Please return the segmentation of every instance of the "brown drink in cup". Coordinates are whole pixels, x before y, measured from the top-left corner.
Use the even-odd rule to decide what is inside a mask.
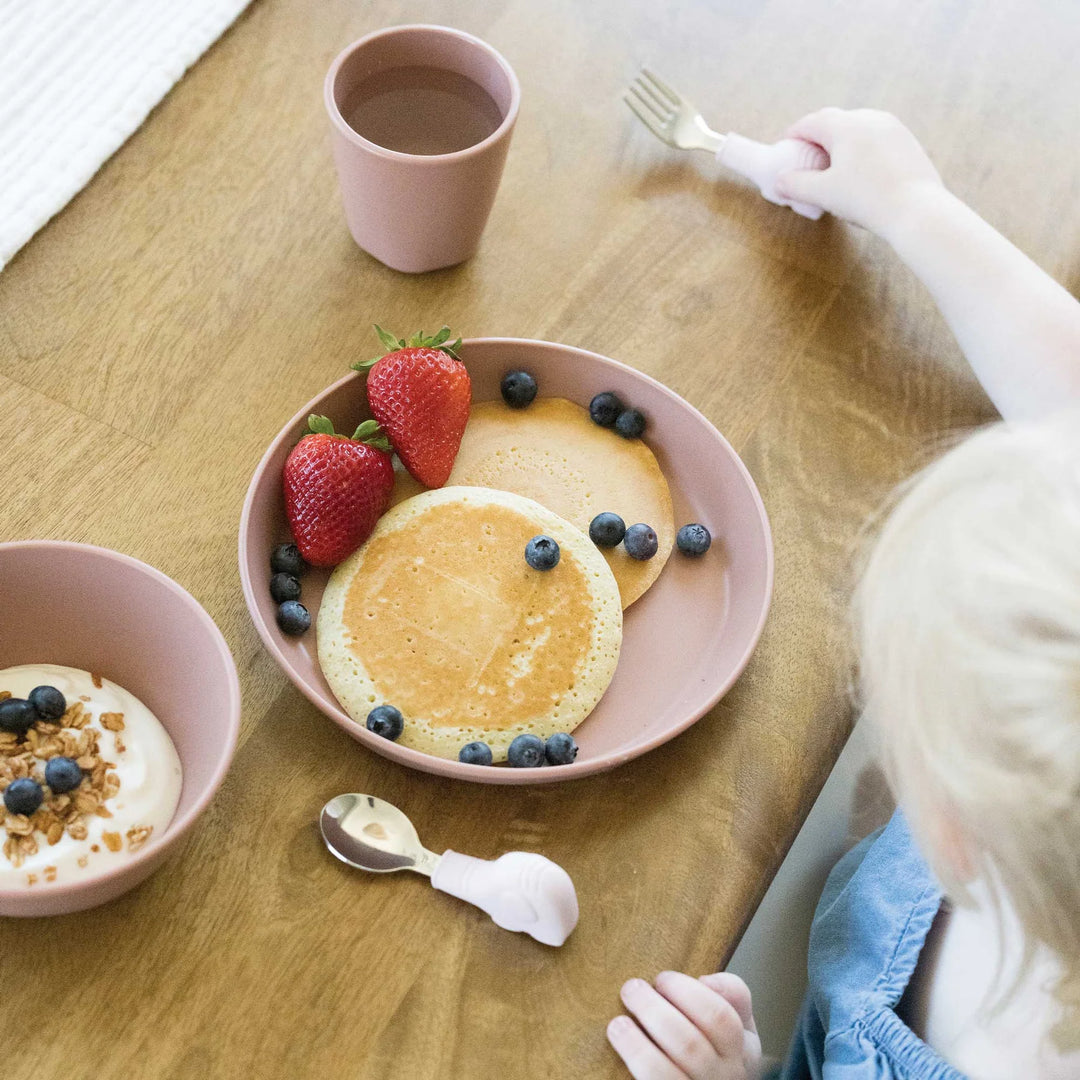
[[[518,110],[520,90],[515,74],[503,57],[487,44],[464,32],[441,26],[411,25],[379,30],[350,45],[333,62],[325,80],[325,100],[332,124],[333,149],[349,229],[359,246],[391,268],[406,272],[421,272],[457,264],[475,253],[497,190]]]

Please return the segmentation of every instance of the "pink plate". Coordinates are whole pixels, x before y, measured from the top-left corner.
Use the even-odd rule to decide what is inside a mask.
[[[645,413],[650,424],[646,436],[672,488],[676,526],[695,520],[706,524],[715,539],[711,550],[701,559],[687,558],[675,550],[654,586],[626,611],[621,655],[614,679],[594,712],[573,732],[581,750],[572,765],[531,769],[469,765],[424,754],[373,735],[342,711],[319,669],[314,628],[298,639],[280,633],[268,588],[270,551],[290,537],[284,511],[281,478],[285,458],[304,432],[311,412],[328,415],[338,431],[350,431],[368,415],[363,376],[348,374],[298,411],[269,447],[251,480],[239,528],[239,565],[246,602],[261,639],[292,682],[315,705],[354,738],[384,756],[420,770],[473,781],[509,784],[544,783],[575,779],[615,767],[659,745],[683,731],[715,705],[744,669],[760,636],[769,607],[773,581],[773,549],[767,515],[751,476],[731,446],[703,415],[658,382],[622,364],[587,351],[555,343],[507,338],[467,339],[461,352],[471,374],[474,402],[498,399],[500,378],[509,370],[524,368],[536,377],[542,395],[564,397],[585,405],[597,392],[610,390]],[[310,570],[304,579],[302,601],[315,619],[328,571]]]

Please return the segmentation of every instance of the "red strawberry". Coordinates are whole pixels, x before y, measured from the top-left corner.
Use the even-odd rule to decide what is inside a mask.
[[[286,511],[295,542],[306,562],[318,566],[333,566],[345,559],[367,539],[387,505],[395,482],[389,443],[374,420],[367,420],[358,427],[352,439],[334,433],[333,425],[327,418],[312,415],[309,419],[310,434],[304,436],[288,455],[283,471]]]
[[[460,339],[451,345],[444,344],[451,334],[447,326],[428,339],[421,331],[407,342],[397,339],[376,326],[381,342],[391,351],[380,357],[353,365],[358,370],[369,369],[367,384],[368,403],[373,415],[385,431],[407,470],[417,481],[429,488],[441,487],[448,479],[468,420],[471,396],[471,380],[465,367],[457,357]]]

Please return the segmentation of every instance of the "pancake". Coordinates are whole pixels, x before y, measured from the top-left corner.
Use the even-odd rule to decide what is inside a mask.
[[[660,574],[674,545],[675,529],[670,489],[654,455],[642,439],[628,440],[592,422],[586,409],[563,398],[539,398],[523,410],[510,409],[501,400],[474,404],[448,484],[500,488],[535,500],[587,533],[592,518],[604,511],[617,513],[628,526],[641,521],[653,527],[658,537],[658,553],[648,561],[633,560],[622,548],[600,549],[616,577],[624,610],[646,592]],[[405,472],[399,469],[391,505],[424,489]]]
[[[317,620],[318,657],[327,682],[346,711],[358,724],[378,704],[392,704],[405,716],[401,745],[455,760],[462,746],[477,739],[488,743],[497,762],[517,735],[531,732],[545,739],[557,731],[571,731],[593,710],[614,675],[622,638],[622,615],[617,584],[607,564],[586,535],[538,503],[512,493],[458,485],[424,492],[388,510],[364,545],[333,571],[323,596]],[[530,569],[523,556],[528,540],[543,532],[560,544],[560,562],[549,572]]]

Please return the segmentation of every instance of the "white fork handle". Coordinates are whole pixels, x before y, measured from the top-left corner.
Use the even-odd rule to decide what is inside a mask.
[[[829,157],[818,145],[799,139],[784,139],[772,144],[763,144],[735,133],[729,133],[716,156],[720,163],[746,177],[757,185],[765,199],[778,205],[791,207],[796,213],[812,220],[818,220],[824,211],[819,207],[786,199],[777,194],[775,184],[778,176],[792,170],[802,169],[823,170],[829,167]]]
[[[510,852],[493,861],[487,861],[448,850],[442,856],[431,877],[431,883],[435,888],[480,907],[502,928],[528,934],[538,941],[551,946],[561,946],[577,923],[579,911],[573,883],[566,871],[538,853]]]

